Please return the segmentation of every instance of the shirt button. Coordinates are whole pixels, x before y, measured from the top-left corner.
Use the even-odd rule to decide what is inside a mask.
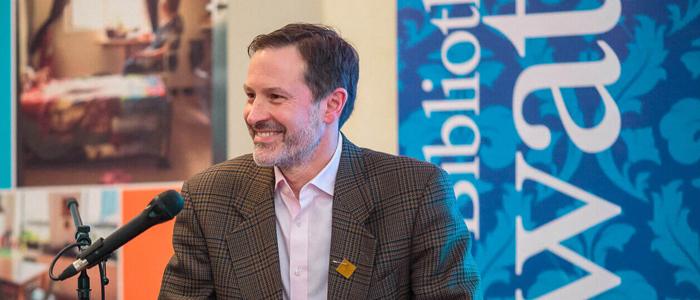
[[[297,227],[301,227],[302,225],[302,221],[297,221],[296,224]]]
[[[291,192],[289,188],[285,188],[284,191],[284,193],[288,194],[292,193]]]
[[[301,276],[302,274],[302,272],[300,268],[298,268],[296,269],[294,274],[297,276]]]

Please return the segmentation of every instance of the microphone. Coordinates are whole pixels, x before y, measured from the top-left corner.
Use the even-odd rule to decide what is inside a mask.
[[[73,276],[87,268],[91,268],[109,257],[111,253],[143,232],[153,226],[172,219],[181,211],[184,205],[184,201],[181,195],[177,192],[173,190],[168,190],[156,196],[147,206],[143,212],[115,231],[106,238],[100,238],[90,246],[78,254],[78,259],[69,266],[58,276],[58,280],[64,280]]]

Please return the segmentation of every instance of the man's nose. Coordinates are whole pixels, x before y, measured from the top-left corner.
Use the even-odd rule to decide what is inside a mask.
[[[270,116],[268,111],[264,104],[260,101],[256,99],[251,103],[247,104],[246,109],[246,113],[245,117],[246,121],[249,125],[254,125],[259,122],[269,120]]]

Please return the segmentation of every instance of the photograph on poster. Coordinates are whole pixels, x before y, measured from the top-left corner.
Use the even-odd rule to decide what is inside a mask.
[[[76,230],[73,218],[67,204],[72,197],[78,201],[80,215],[84,224],[90,224],[90,235],[94,240],[101,236],[107,236],[119,227],[120,221],[120,213],[118,207],[119,195],[116,190],[106,190],[94,188],[73,191],[49,192],[45,190],[28,190],[0,195],[0,299],[76,299],[77,276],[60,282],[51,281],[48,276],[49,266],[61,249],[74,243]],[[118,271],[119,251],[107,261],[106,270],[110,283],[106,286],[105,293],[107,299],[116,299],[118,287]],[[78,250],[74,248],[63,255],[57,262],[54,269],[54,276],[75,260]],[[100,292],[98,267],[87,271],[91,279],[93,291]]]
[[[39,186],[181,181],[212,165],[211,79],[212,75],[211,50],[212,45],[210,12],[206,9],[207,0],[184,1],[174,0],[50,0],[18,0],[17,5],[17,80],[18,84],[17,115],[17,186]]]

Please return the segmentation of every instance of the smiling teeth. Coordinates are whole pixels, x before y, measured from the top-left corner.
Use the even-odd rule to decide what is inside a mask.
[[[258,132],[257,135],[261,137],[266,137],[271,136],[277,134],[277,132]]]

